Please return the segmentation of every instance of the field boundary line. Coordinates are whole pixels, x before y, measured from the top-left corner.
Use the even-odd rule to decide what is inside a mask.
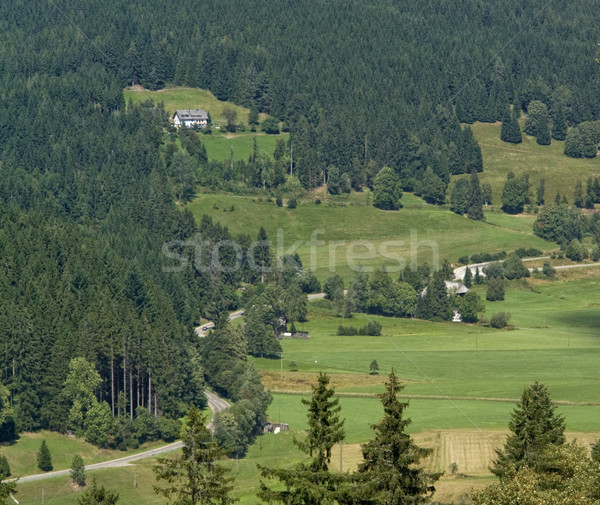
[[[484,401],[510,403],[516,403],[521,400],[517,398],[475,397],[464,396],[444,395],[411,395],[399,394],[396,398],[412,400],[448,400],[448,399],[460,401]],[[376,393],[335,392],[333,396],[343,398],[378,398]],[[565,400],[557,400],[551,402],[555,405],[572,406],[600,406],[600,402],[576,402]],[[269,392],[276,394],[296,396],[310,396],[313,392],[308,390],[302,391],[276,390],[273,389]]]

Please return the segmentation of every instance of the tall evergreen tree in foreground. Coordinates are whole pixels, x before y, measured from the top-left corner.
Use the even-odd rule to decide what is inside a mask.
[[[555,413],[556,408],[552,403],[546,386],[537,381],[525,389],[521,399],[511,416],[509,427],[512,434],[507,437],[504,448],[496,451],[498,456],[490,470],[502,480],[510,479],[519,468],[534,465],[542,452],[549,446],[561,446],[564,442],[565,421],[563,417]]]
[[[211,440],[211,433],[205,425],[205,418],[197,408],[192,407],[186,417],[182,434],[183,446],[181,454],[173,457],[160,458],[154,470],[158,481],[163,480],[167,483],[166,487],[154,486],[155,492],[169,498],[175,505],[204,505],[213,504],[226,505],[236,501],[228,496],[233,486],[229,485],[233,479],[225,476],[229,470],[217,464],[218,459],[222,457],[224,453],[217,443]]]
[[[266,478],[279,480],[285,485],[285,490],[275,490],[268,488],[262,481],[258,495],[266,503],[283,503],[287,505],[316,505],[336,503],[336,498],[340,492],[340,488],[346,480],[345,476],[329,472],[328,466],[331,459],[331,452],[334,445],[342,441],[345,435],[343,428],[344,421],[340,419],[340,411],[339,400],[333,398],[334,392],[333,388],[329,387],[330,377],[321,373],[318,377],[318,384],[312,387],[313,391],[311,400],[302,400],[303,405],[308,406],[308,434],[304,441],[294,440],[295,444],[306,454],[312,458],[310,463],[300,463],[289,469],[270,469],[259,465],[262,476]]]
[[[429,473],[419,466],[422,460],[430,454],[432,450],[417,446],[405,430],[411,422],[410,418],[404,418],[404,412],[409,404],[398,401],[397,396],[404,388],[392,370],[386,383],[386,391],[379,395],[384,409],[384,417],[371,428],[375,431],[375,438],[362,446],[363,461],[358,468],[357,479],[359,492],[362,497],[358,502],[391,505],[418,504],[428,502],[435,491],[434,483],[439,479],[442,473]]]

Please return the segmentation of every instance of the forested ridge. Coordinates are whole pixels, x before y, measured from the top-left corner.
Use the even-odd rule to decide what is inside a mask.
[[[406,190],[412,190],[428,167],[447,185],[450,174],[481,170],[481,158],[469,129],[461,129],[459,122],[499,121],[508,103],[526,109],[531,100],[562,101],[569,124],[599,119],[599,84],[594,58],[597,36],[593,2],[457,2],[353,1],[247,2],[239,0],[125,3],[119,0],[61,1],[17,0],[0,4],[0,332],[1,380],[10,390],[18,429],[68,428],[68,402],[62,393],[70,358],[83,355],[96,367],[102,380],[97,396],[110,405],[113,414],[133,416],[137,406],[176,417],[191,403],[203,405],[201,355],[190,330],[203,314],[217,320],[235,305],[233,291],[245,274],[230,275],[188,269],[178,273],[165,273],[164,242],[190,239],[199,230],[207,239],[228,240],[229,231],[206,220],[197,227],[191,215],[177,208],[167,165],[165,118],[162,108],[125,107],[122,88],[137,83],[154,90],[173,83],[210,89],[219,97],[274,115],[290,128],[296,174],[307,189],[320,184],[328,167],[335,166],[358,188],[369,182],[369,163],[394,168]]]

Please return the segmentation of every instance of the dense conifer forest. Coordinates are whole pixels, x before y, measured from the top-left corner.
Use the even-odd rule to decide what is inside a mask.
[[[106,401],[112,413],[133,416],[138,407],[177,418],[192,404],[203,405],[202,349],[198,348],[191,329],[203,315],[217,320],[235,306],[233,291],[243,276],[189,269],[165,274],[164,242],[190,239],[199,230],[207,240],[228,240],[230,232],[207,219],[197,227],[191,215],[178,208],[163,146],[167,142],[166,117],[161,107],[125,106],[122,89],[137,84],[153,90],[172,84],[208,88],[218,97],[276,117],[290,129],[295,172],[306,189],[320,185],[329,170],[347,178],[355,189],[372,182],[374,167],[388,166],[399,175],[403,190],[416,190],[423,175],[447,185],[450,175],[481,170],[481,153],[466,123],[501,121],[509,104],[525,111],[534,99],[563,114],[569,126],[600,118],[600,87],[595,60],[597,30],[595,2],[437,1],[252,1],[233,0],[124,2],[120,0],[63,1],[17,0],[0,4],[0,378],[11,394],[17,430],[68,428],[68,400],[62,393],[70,358],[83,355],[100,373],[99,401]],[[239,386],[223,387],[223,393],[235,396]],[[258,381],[249,369],[248,381]]]

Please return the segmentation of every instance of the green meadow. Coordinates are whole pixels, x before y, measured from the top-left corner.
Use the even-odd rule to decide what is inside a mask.
[[[210,135],[202,135],[201,139],[206,149],[208,158],[213,161],[224,161],[232,159],[235,161],[243,160],[248,161],[252,154],[254,146],[254,141],[256,141],[258,150],[264,153],[269,157],[272,158],[278,139],[288,140],[290,134],[268,135],[261,133],[244,132],[240,133],[223,135],[214,133]]]
[[[549,146],[539,146],[534,138],[523,133],[523,142],[519,144],[509,144],[500,140],[500,124],[476,123],[471,128],[482,150],[484,168],[483,173],[479,174],[480,182],[491,184],[493,192],[493,203],[500,207],[502,190],[507,174],[512,171],[518,176],[529,174],[534,199],[540,178],[545,178],[545,198],[546,202],[552,202],[557,192],[562,195],[566,195],[569,201],[573,201],[574,186],[579,179],[585,184],[587,178],[600,176],[600,158],[588,159],[578,159],[570,158],[564,155],[564,142],[553,140]]]
[[[249,109],[229,102],[221,101],[214,96],[210,91],[198,88],[178,87],[169,87],[156,91],[152,91],[139,87],[132,88],[128,87],[123,91],[126,104],[131,100],[134,104],[140,102],[150,100],[155,104],[164,103],[165,110],[172,116],[176,110],[185,109],[205,109],[210,115],[214,125],[224,126],[227,122],[223,114],[223,110],[227,105],[237,112],[237,120],[239,124],[247,124],[248,121]],[[259,117],[261,121],[268,116],[262,113]]]
[[[399,211],[383,211],[370,206],[371,194],[366,191],[338,197],[323,197],[323,203],[315,205],[311,196],[300,200],[296,209],[277,207],[274,201],[267,198],[204,193],[199,194],[188,206],[198,221],[205,213],[226,225],[233,234],[248,233],[255,238],[262,225],[276,248],[280,236],[277,254],[298,252],[306,268],[311,268],[322,281],[334,272],[348,278],[361,265],[367,270],[385,265],[391,273],[416,260],[432,264],[438,260],[454,262],[462,255],[483,252],[510,251],[522,247],[533,247],[543,250],[555,249],[556,245],[534,236],[530,231],[535,217],[505,219],[489,213],[489,222],[475,222],[455,214],[445,208],[428,205],[409,193],[403,197],[405,207]]]

